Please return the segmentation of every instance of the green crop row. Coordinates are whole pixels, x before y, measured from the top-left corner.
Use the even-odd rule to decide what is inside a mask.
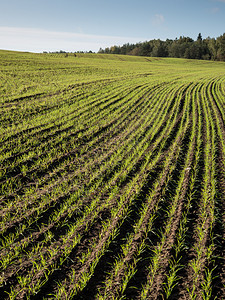
[[[188,60],[84,54],[66,56],[61,55],[20,53],[0,51],[0,95],[0,163],[0,293],[3,299],[130,299],[169,298],[206,299],[223,298],[223,250],[220,246],[225,236],[224,218],[222,209],[224,201],[225,113],[224,107],[225,85],[224,63],[192,61]]]

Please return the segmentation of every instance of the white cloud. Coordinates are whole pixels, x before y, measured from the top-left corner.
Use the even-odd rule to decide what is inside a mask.
[[[217,7],[215,7],[211,9],[211,11],[214,15],[215,14],[221,10]]]
[[[63,32],[51,31],[40,29],[25,28],[9,27],[0,27],[0,49],[27,51],[35,52],[63,50],[72,52],[77,51],[87,51],[91,50],[94,51],[98,51],[100,47],[105,48],[114,45],[121,45],[128,42],[133,43],[139,42],[140,40],[134,38],[128,37],[110,36],[92,35],[80,33]]]
[[[162,25],[165,21],[165,19],[163,15],[161,14],[156,14],[152,20],[152,22],[154,26],[158,26]]]

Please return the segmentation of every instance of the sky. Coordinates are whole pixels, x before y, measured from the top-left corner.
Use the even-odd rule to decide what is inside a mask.
[[[97,52],[100,48],[104,48],[116,45],[122,45],[125,43],[136,43],[156,39],[166,40],[167,38],[172,39],[182,36],[189,36],[195,40],[200,32],[203,38],[209,37],[217,37],[225,33],[225,0],[6,0],[0,0],[0,49],[35,52],[52,51],[57,51],[61,50],[69,52],[84,51],[90,51]]]

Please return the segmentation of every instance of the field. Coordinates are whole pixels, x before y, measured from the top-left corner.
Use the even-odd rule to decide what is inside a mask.
[[[0,299],[197,299],[225,299],[225,82],[225,63],[181,59],[138,57],[98,54],[69,54],[37,54],[0,51],[0,192]]]

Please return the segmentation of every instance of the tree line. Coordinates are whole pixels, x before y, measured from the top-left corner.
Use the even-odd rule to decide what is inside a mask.
[[[97,53],[119,54],[128,55],[144,56],[159,57],[169,57],[180,58],[195,59],[212,60],[225,61],[225,33],[217,38],[212,38],[208,37],[204,40],[200,32],[196,40],[191,39],[193,38],[181,36],[178,40],[178,38],[174,39],[176,40],[168,39],[165,41],[158,39],[151,40],[134,44],[127,43],[121,46],[113,46],[109,48],[102,49],[101,47]]]

